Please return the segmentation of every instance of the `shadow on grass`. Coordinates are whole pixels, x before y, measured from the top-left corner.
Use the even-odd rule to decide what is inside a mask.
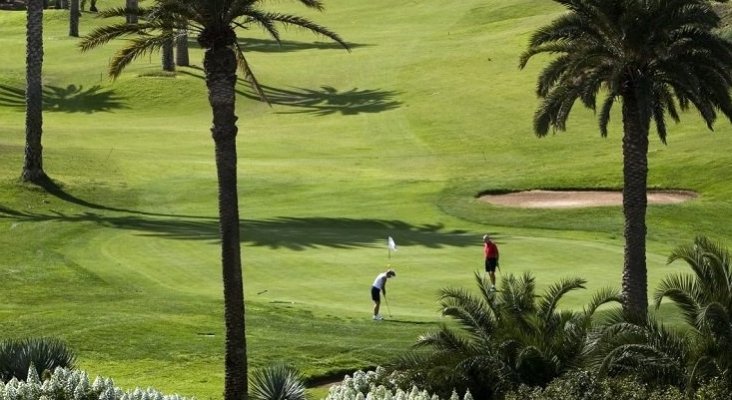
[[[398,108],[402,103],[396,99],[400,92],[377,89],[362,89],[354,88],[343,92],[331,86],[322,86],[318,89],[297,88],[289,89],[277,88],[265,85],[260,85],[270,105],[289,106],[297,109],[290,111],[278,111],[277,114],[313,114],[319,116],[324,116],[333,114],[348,115],[356,115],[364,113],[377,113]],[[199,66],[191,66],[187,68],[201,72],[195,73],[182,68],[176,72],[200,79],[205,79]],[[236,90],[238,94],[255,101],[262,101],[259,95],[252,88],[246,91]],[[248,88],[252,86],[245,79],[238,78],[237,85],[241,84]]]
[[[364,113],[377,113],[398,108],[402,104],[394,98],[399,94],[394,91],[375,90],[354,88],[346,91],[340,91],[330,86],[323,86],[316,90],[303,88],[285,89],[262,86],[263,92],[271,104],[293,107],[299,110],[277,112],[281,114],[294,114],[307,113],[322,116],[334,114],[349,115],[356,115]],[[260,100],[259,95],[250,91],[242,94],[253,100]]]
[[[348,249],[367,247],[386,247],[386,237],[391,234],[400,246],[420,245],[432,248],[476,246],[480,244],[480,238],[466,232],[456,230],[448,231],[441,225],[436,224],[416,225],[397,220],[361,219],[314,217],[301,218],[291,217],[280,217],[266,220],[245,219],[241,221],[241,242],[253,246],[301,251],[321,247]],[[179,240],[196,240],[216,242],[219,240],[218,219],[213,217],[199,217],[195,219],[176,217],[162,218],[139,215],[110,216],[92,212],[86,212],[78,214],[66,214],[58,212],[38,213],[14,210],[0,205],[0,218],[20,222],[42,222],[91,223],[110,228],[140,232],[141,235]]]
[[[282,40],[278,43],[277,41],[270,39],[244,38],[240,38],[238,42],[245,53],[251,52],[272,53],[279,53],[308,50],[345,50],[340,44],[331,41],[325,42],[318,41],[312,42],[303,42],[286,40]],[[370,45],[364,44],[346,42],[351,50]],[[189,48],[201,48],[196,40],[189,40]]]
[[[363,247],[386,247],[386,236],[393,236],[400,246],[420,245],[432,248],[473,246],[480,243],[480,239],[473,234],[460,230],[448,230],[441,224],[427,224],[417,225],[395,220],[313,217],[281,217],[262,220],[247,219],[240,221],[241,231],[241,242],[249,245],[277,249],[303,250],[320,247],[344,249]],[[136,231],[143,235],[179,240],[197,240],[217,242],[219,238],[219,228],[218,217],[155,213],[107,206],[88,202],[67,192],[49,177],[36,184],[49,194],[63,201],[101,212],[86,212],[71,214],[52,211],[43,213],[16,210],[0,205],[0,219],[22,222],[50,222],[91,223],[116,229]],[[500,242],[501,236],[491,233]],[[123,215],[108,215],[114,213]]]
[[[70,113],[81,113],[108,112],[114,109],[120,109],[127,108],[122,98],[117,95],[110,89],[105,89],[98,85],[85,89],[82,85],[78,86],[71,84],[65,87],[46,85],[43,89],[43,110]],[[0,85],[0,106],[20,108],[25,108],[25,89],[17,88],[6,85]]]

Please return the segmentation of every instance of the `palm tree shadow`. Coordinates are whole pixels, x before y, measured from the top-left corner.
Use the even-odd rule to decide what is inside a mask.
[[[394,91],[377,90],[360,90],[356,88],[345,91],[339,91],[335,88],[330,86],[323,86],[318,90],[302,88],[284,89],[267,86],[262,86],[263,92],[271,104],[281,105],[295,108],[299,110],[277,112],[281,114],[290,114],[307,113],[322,116],[334,114],[349,115],[355,115],[363,113],[376,113],[391,110],[397,108],[401,105],[400,101],[395,100],[399,93]],[[243,93],[245,97],[255,100],[260,100],[259,95],[252,91]]]
[[[362,113],[377,113],[398,108],[402,103],[395,99],[400,93],[395,91],[375,90],[360,90],[356,88],[340,92],[336,88],[329,86],[321,86],[320,90],[298,88],[287,90],[261,85],[264,93],[270,104],[296,108],[300,110],[286,111],[280,111],[279,114],[289,114],[308,113],[323,116],[339,113],[343,115],[356,115]],[[251,87],[250,83],[239,76],[237,83],[245,84],[249,89],[245,91],[237,90],[238,94],[255,101],[263,100]],[[205,79],[203,75],[180,68],[177,72],[200,79]],[[196,66],[191,66],[188,68],[203,73],[203,68]]]
[[[279,217],[265,220],[246,219],[241,221],[241,242],[249,246],[302,251],[318,248],[331,248],[343,250],[368,247],[386,249],[386,235],[393,235],[401,246],[418,245],[431,248],[479,246],[481,240],[474,234],[458,230],[446,230],[444,226],[431,224],[417,225],[397,220],[363,219],[312,217],[305,218]],[[76,214],[68,214],[52,211],[41,213],[14,210],[0,205],[0,219],[24,223],[61,222],[68,223],[89,223],[108,228],[133,231],[143,236],[180,240],[219,242],[219,224],[217,217],[168,215],[140,212],[117,215],[107,213],[83,212]]]
[[[105,211],[118,212],[130,214],[142,215],[160,217],[181,217],[193,219],[208,217],[203,217],[187,215],[178,215],[159,213],[155,213],[101,205],[84,200],[69,193],[63,189],[62,185],[60,185],[48,176],[45,176],[38,181],[34,183],[46,191],[45,192],[63,201],[80,206],[96,210]],[[8,209],[0,206],[0,213],[8,213]]]
[[[343,50],[344,48],[338,43],[329,41],[325,42],[316,41],[314,42],[302,42],[298,41],[282,40],[278,43],[277,41],[270,39],[246,38],[240,38],[238,41],[244,52],[279,53],[309,50]],[[368,46],[367,44],[347,43],[350,49]],[[189,40],[189,48],[201,48],[196,40]]]
[[[110,89],[106,89],[98,84],[86,89],[81,85],[70,84],[65,87],[45,85],[43,89],[43,111],[49,111],[75,113],[109,112],[115,109],[127,108],[123,99]],[[6,85],[0,85],[0,106],[5,106],[19,108],[25,108],[25,89],[17,88]]]

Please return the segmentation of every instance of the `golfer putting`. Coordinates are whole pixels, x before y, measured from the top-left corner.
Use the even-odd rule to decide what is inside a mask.
[[[495,285],[496,281],[495,274],[496,269],[499,268],[498,260],[499,258],[499,253],[497,245],[493,242],[488,234],[485,234],[483,237],[484,244],[485,266],[485,270],[489,277],[491,284],[491,290],[496,291]]]
[[[381,295],[382,293],[386,301],[386,284],[388,279],[396,276],[396,272],[392,269],[388,269],[388,270],[379,274],[375,279],[372,285],[371,290],[371,297],[374,303],[373,312],[373,320],[383,320],[383,318],[380,314]]]

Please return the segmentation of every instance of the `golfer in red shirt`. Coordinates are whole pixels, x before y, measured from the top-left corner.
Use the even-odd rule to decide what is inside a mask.
[[[497,245],[493,242],[491,240],[488,234],[483,235],[484,244],[485,264],[485,270],[488,274],[492,285],[491,289],[495,291],[495,271],[499,266],[498,261],[499,257],[499,253]]]

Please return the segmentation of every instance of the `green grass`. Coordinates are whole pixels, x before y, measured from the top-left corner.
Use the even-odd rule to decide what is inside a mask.
[[[278,48],[259,31],[245,32],[251,65],[275,101],[271,108],[255,100],[244,83],[237,101],[242,236],[250,364],[256,368],[278,360],[294,364],[310,377],[377,365],[408,349],[418,335],[444,322],[438,314],[437,292],[445,286],[474,287],[473,272],[482,267],[481,234],[493,232],[502,251],[502,273],[533,271],[542,289],[560,277],[577,275],[588,279],[588,290],[568,295],[563,307],[581,307],[595,288],[620,284],[623,244],[621,207],[574,210],[524,210],[492,206],[474,199],[479,191],[542,188],[616,188],[622,186],[619,113],[613,114],[609,138],[600,138],[594,114],[576,106],[565,132],[538,140],[531,131],[536,77],[545,59],[533,60],[523,72],[516,67],[530,33],[562,11],[549,0],[482,0],[405,2],[344,0],[328,2],[326,14],[303,13],[342,35],[353,47],[351,54],[300,31],[284,30],[284,47]],[[80,365],[93,374],[111,376],[120,387],[147,386],[200,398],[220,398],[223,386],[223,324],[211,118],[200,68],[182,68],[175,77],[160,75],[158,56],[136,62],[115,83],[106,79],[106,64],[117,44],[81,55],[67,32],[65,11],[46,12],[44,82],[49,91],[44,119],[44,168],[63,189],[56,195],[17,182],[23,157],[24,125],[22,90],[24,83],[24,13],[0,11],[0,172],[0,277],[3,293],[0,316],[3,337],[46,335],[64,338],[79,354]],[[662,276],[681,267],[664,265],[670,249],[701,232],[728,242],[732,237],[730,123],[721,119],[710,134],[692,111],[669,129],[669,145],[651,140],[649,186],[696,190],[701,198],[683,205],[648,207],[649,292]],[[369,284],[389,262],[399,272],[388,288],[393,320],[374,324],[370,319]],[[387,260],[386,236],[394,236],[400,250]],[[83,14],[82,35],[103,22]],[[301,7],[277,3],[276,7],[303,14]],[[190,60],[200,67],[201,51],[193,48]]]

